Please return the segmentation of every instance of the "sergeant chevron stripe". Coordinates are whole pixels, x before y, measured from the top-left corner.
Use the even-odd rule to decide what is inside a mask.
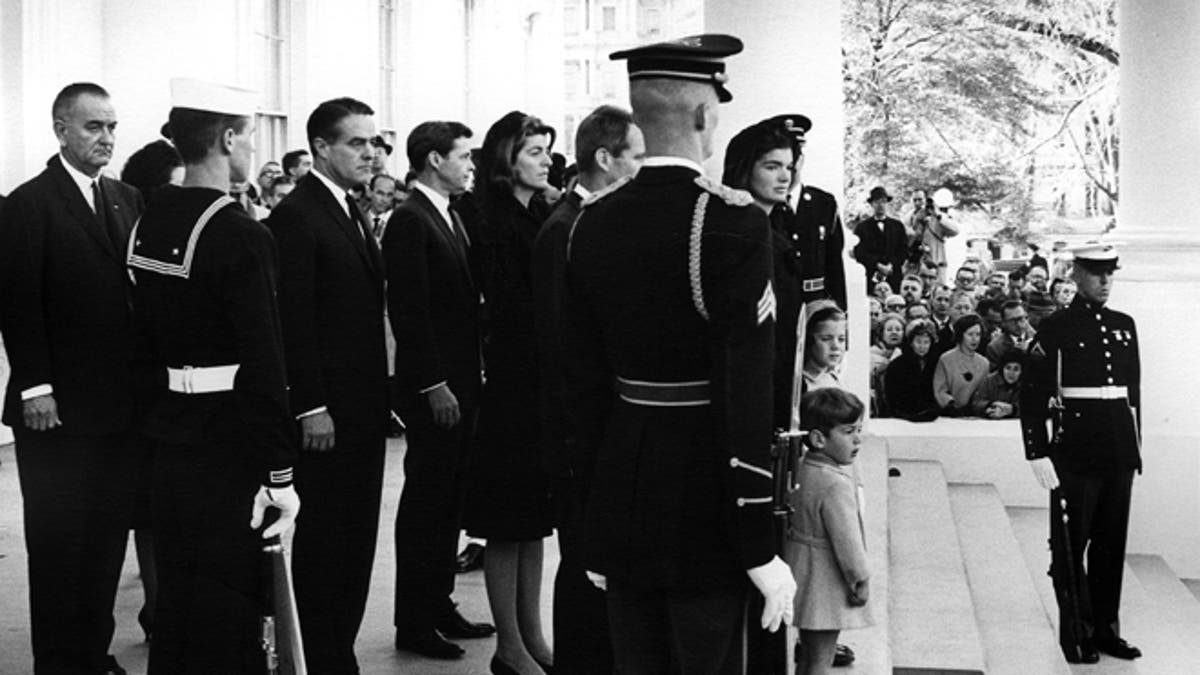
[[[762,324],[769,318],[775,318],[776,314],[776,300],[771,282],[768,280],[763,294],[760,298],[757,307],[758,325]]]

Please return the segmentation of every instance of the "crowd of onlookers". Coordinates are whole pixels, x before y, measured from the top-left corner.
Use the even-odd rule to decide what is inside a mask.
[[[871,385],[873,414],[922,421],[947,416],[999,419],[1019,416],[1018,393],[1027,353],[1041,319],[1070,303],[1076,289],[1063,270],[1051,280],[1050,265],[1035,253],[1028,263],[1008,273],[994,269],[991,262],[972,255],[955,272],[948,284],[941,281],[938,266],[922,260],[894,287],[885,280],[874,285],[869,299],[871,334]]]

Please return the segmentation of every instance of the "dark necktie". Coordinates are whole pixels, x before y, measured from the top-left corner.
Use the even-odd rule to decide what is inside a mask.
[[[354,223],[364,239],[369,236],[369,232],[356,202],[348,192],[345,197],[346,202],[351,219]]]
[[[121,230],[120,226],[112,216],[110,209],[104,197],[104,192],[100,185],[99,179],[92,181],[93,201],[97,219],[105,231],[115,251],[119,254],[123,251],[125,244],[124,234]]]
[[[377,240],[381,237],[382,231],[382,227],[381,220],[380,216],[376,215],[375,214],[373,222],[372,234]]]

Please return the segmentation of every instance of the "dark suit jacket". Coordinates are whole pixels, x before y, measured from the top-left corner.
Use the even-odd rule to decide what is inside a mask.
[[[854,251],[855,258],[865,269],[868,291],[874,287],[871,281],[876,271],[876,263],[892,262],[892,272],[887,279],[894,292],[898,292],[899,283],[903,275],[903,265],[907,250],[907,234],[901,221],[888,217],[884,217],[882,233],[873,216],[859,222],[855,227],[855,233],[859,238],[859,242]]]
[[[583,473],[583,467],[591,467],[594,457],[578,461],[569,454],[577,446],[568,439],[566,422],[563,413],[566,404],[565,363],[563,349],[563,302],[565,291],[568,244],[571,228],[581,210],[582,196],[573,190],[564,195],[541,228],[534,242],[532,272],[540,380],[541,439],[544,470],[553,477],[567,477]]]
[[[417,405],[421,391],[445,381],[463,408],[473,407],[478,399],[480,384],[479,296],[470,268],[467,249],[460,243],[436,208],[421,191],[416,190],[392,213],[383,238],[383,252],[388,282],[388,314],[396,341],[395,370],[398,403],[407,412]],[[464,227],[455,214],[456,227]]]
[[[47,162],[47,169],[12,192],[0,213],[0,325],[12,370],[6,393],[3,420],[8,425],[23,424],[21,392],[41,384],[51,384],[65,433],[97,436],[127,429],[134,407],[132,359],[133,341],[128,278],[125,267],[124,241],[119,251],[56,155]],[[127,237],[144,206],[137,189],[112,178],[100,179],[110,216]]]
[[[328,188],[313,174],[301,179],[294,190],[272,210],[267,222],[275,237],[279,253],[279,276],[278,293],[291,407],[295,416],[326,405],[334,421],[337,444],[373,442],[385,436],[388,416],[387,367],[383,320],[384,285],[382,260],[374,238],[351,220]]]

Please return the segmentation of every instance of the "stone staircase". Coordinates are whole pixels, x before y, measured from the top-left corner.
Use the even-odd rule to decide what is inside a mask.
[[[860,660],[845,672],[914,674],[983,673],[1005,675],[1066,675],[1072,673],[1168,675],[1200,673],[1200,582],[1180,579],[1159,555],[1127,555],[1122,607],[1123,636],[1143,650],[1144,657],[1132,662],[1102,656],[1098,665],[1067,665],[1057,645],[1057,608],[1048,575],[1048,509],[1006,505],[997,487],[989,483],[948,481],[941,461],[897,458],[883,437],[870,437],[860,455],[867,494],[868,545],[873,565],[873,600],[880,623],[868,630],[843,632],[842,640],[858,650]],[[881,463],[897,472],[880,491]],[[886,522],[885,532],[873,531]]]

